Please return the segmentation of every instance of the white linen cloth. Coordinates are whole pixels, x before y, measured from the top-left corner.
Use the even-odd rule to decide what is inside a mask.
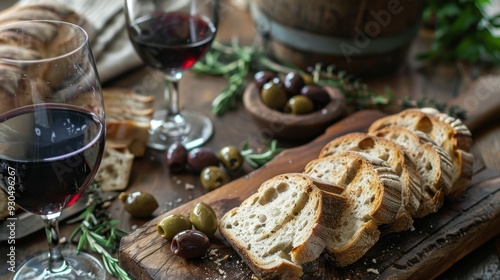
[[[19,0],[20,4],[28,3],[49,2],[54,2],[65,5],[86,18],[96,31],[95,38],[92,38],[92,48],[101,82],[105,82],[143,63],[133,48],[126,31],[124,9],[124,0]]]

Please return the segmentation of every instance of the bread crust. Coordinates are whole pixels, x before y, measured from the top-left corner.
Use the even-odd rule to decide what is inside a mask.
[[[451,174],[453,169],[453,165],[450,157],[442,148],[436,145],[433,141],[420,131],[408,129],[400,126],[391,126],[372,132],[374,135],[387,138],[397,142],[401,145],[405,147],[412,159],[415,163],[421,178],[422,189],[420,206],[413,217],[422,217],[439,210],[442,206],[445,197],[445,193],[450,193],[452,182]]]
[[[328,260],[337,266],[346,266],[356,261],[364,255],[378,240],[380,233],[377,225],[393,223],[401,206],[401,184],[393,169],[384,161],[368,154],[351,151],[345,152],[316,159],[308,163],[305,168],[304,173],[321,180],[344,188],[343,196],[347,198],[347,204],[341,216],[340,223],[335,229],[333,236],[328,240],[325,254]]]
[[[419,208],[422,189],[420,181],[420,175],[417,170],[413,161],[408,154],[405,148],[392,140],[374,136],[359,132],[360,133],[350,133],[332,140],[324,146],[319,155],[320,158],[348,151],[355,151],[369,154],[386,161],[394,170],[400,178],[402,191],[402,206],[398,212],[395,221],[388,226],[393,231],[401,231],[409,229],[413,226],[413,217]]]
[[[371,133],[389,126],[396,125],[420,131],[424,133],[439,146],[448,153],[453,162],[452,188],[446,195],[459,196],[466,188],[472,177],[472,168],[473,156],[470,152],[470,148],[472,144],[472,138],[469,129],[458,119],[453,118],[432,108],[425,108],[421,109],[407,109],[397,114],[388,116],[375,121],[367,130]]]
[[[345,197],[348,192],[353,192],[352,195],[356,195],[354,192],[361,189],[362,183],[356,187],[347,188],[354,182],[361,181],[365,178],[374,179],[369,184],[368,188],[377,197],[371,202],[371,206],[370,216],[380,224],[385,224],[393,222],[401,206],[401,186],[399,178],[390,166],[382,160],[366,154],[359,153],[352,151],[347,151],[342,153],[313,160],[305,166],[304,173],[325,182],[342,187],[346,190],[342,193]],[[333,172],[339,172],[334,175]]]

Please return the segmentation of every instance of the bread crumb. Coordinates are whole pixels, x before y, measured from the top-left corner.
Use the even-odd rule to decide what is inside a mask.
[[[377,262],[375,258],[373,260],[372,258],[372,263],[376,264]]]
[[[369,268],[368,267],[367,272],[372,273],[378,275],[379,275],[379,271],[377,269]]]
[[[187,190],[191,190],[195,188],[196,187],[192,184],[186,183],[185,186],[186,191]]]

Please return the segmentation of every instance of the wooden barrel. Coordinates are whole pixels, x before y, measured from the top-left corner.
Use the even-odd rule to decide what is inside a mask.
[[[392,0],[302,0],[252,0],[250,6],[252,17],[257,31],[264,39],[264,46],[269,55],[278,59],[295,65],[304,69],[317,63],[321,63],[325,65],[336,65],[338,69],[362,76],[370,76],[390,73],[397,69],[405,59],[410,45],[418,32],[423,6],[423,0],[410,0],[406,1]]]

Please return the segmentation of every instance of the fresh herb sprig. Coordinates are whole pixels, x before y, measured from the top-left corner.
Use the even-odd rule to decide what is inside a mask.
[[[249,147],[249,143],[247,142],[244,143],[240,153],[248,164],[254,168],[258,168],[262,166],[268,162],[285,149],[283,148],[277,148],[277,140],[273,139],[267,146],[265,150],[259,152]]]
[[[192,70],[198,73],[209,74],[209,75],[222,76],[227,80],[229,84],[212,102],[212,112],[216,115],[222,115],[227,111],[235,107],[237,102],[241,97],[242,89],[246,78],[250,72],[251,64],[255,59],[254,57],[258,51],[253,47],[248,47],[240,46],[237,40],[233,40],[232,44],[228,46],[215,41],[212,46],[211,50],[205,55],[203,60],[195,64]]]
[[[69,240],[77,245],[77,250],[80,251],[84,249],[92,251],[100,255],[106,271],[113,276],[123,280],[133,280],[126,271],[120,266],[117,258],[112,255],[119,249],[120,239],[128,233],[118,227],[121,221],[112,219],[109,212],[99,206],[102,202],[98,197],[96,186],[90,193],[90,200],[89,205],[86,209],[78,218],[69,222],[80,221],[80,225],[75,229]]]

